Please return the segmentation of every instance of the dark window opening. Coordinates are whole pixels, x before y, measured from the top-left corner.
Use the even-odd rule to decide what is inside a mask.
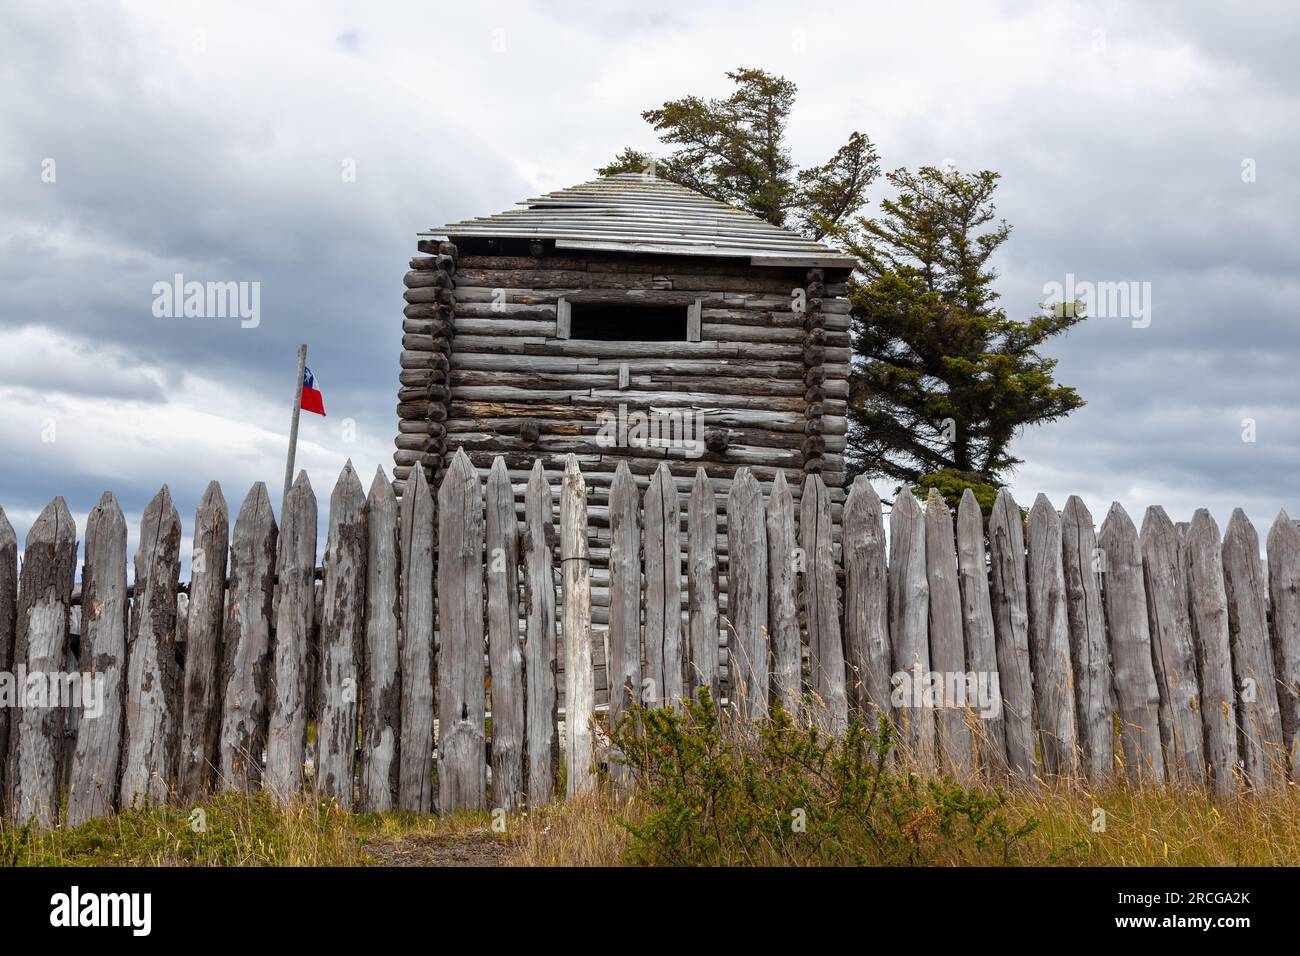
[[[661,306],[629,304],[572,303],[570,309],[570,339],[612,341],[686,341],[688,330],[688,306]]]

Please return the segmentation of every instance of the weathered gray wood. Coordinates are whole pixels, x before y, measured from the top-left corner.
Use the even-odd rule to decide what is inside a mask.
[[[641,599],[642,591],[639,495],[635,481],[625,463],[620,463],[611,486],[609,499],[610,543],[609,573],[610,587],[608,634],[609,646],[608,678],[610,726],[614,728],[628,707],[642,702],[641,637]],[[610,768],[616,776],[622,776],[622,764]]]
[[[1258,535],[1243,510],[1235,508],[1225,533],[1222,548],[1230,643],[1237,696],[1239,751],[1246,780],[1254,789],[1284,785],[1288,768],[1264,605],[1265,586],[1260,565]]]
[[[1029,636],[1043,768],[1049,774],[1072,775],[1078,772],[1077,735],[1073,692],[1074,681],[1070,651],[1068,617],[1066,606],[1061,518],[1045,495],[1039,493],[1028,517],[1027,575]]]
[[[701,688],[707,688],[715,705],[721,701],[720,674],[718,655],[720,626],[718,594],[717,500],[715,492],[703,468],[697,468],[688,503],[688,653],[687,691],[693,695]]]
[[[146,508],[142,520],[139,546],[135,559],[135,595],[131,611],[127,652],[126,729],[119,800],[123,809],[142,804],[159,804],[167,801],[175,780],[180,726],[180,675],[175,654],[175,638],[181,521],[165,484]]]
[[[926,566],[924,514],[909,488],[903,488],[897,495],[890,516],[889,604],[892,653],[895,686],[893,714],[907,756],[925,771],[934,767],[935,730],[933,708],[926,702],[931,670],[928,636],[929,596]]]
[[[989,517],[990,581],[999,678],[1003,702],[1004,735],[1008,770],[1022,782],[1029,783],[1037,776],[1038,768],[1032,721],[1034,702],[1028,632],[1027,587],[1021,511],[1008,489],[1001,488]]]
[[[434,727],[434,606],[433,585],[434,563],[434,503],[423,468],[415,468],[413,480],[408,482],[401,500],[399,519],[401,580],[400,587],[402,628],[400,745],[399,750],[399,809],[426,814],[432,810]]]
[[[479,477],[463,452],[456,453],[438,491],[438,559],[437,586],[439,650],[438,673],[439,714],[438,767],[439,813],[486,809],[486,745],[484,671],[483,547],[485,534],[483,492]]]
[[[278,593],[270,700],[265,787],[277,800],[290,800],[301,790],[304,777],[310,686],[311,633],[314,620],[314,574],[317,538],[317,501],[305,470],[300,472],[284,499],[277,563]]]
[[[120,507],[112,494],[105,492],[87,519],[82,587],[80,671],[94,675],[99,712],[93,719],[80,720],[68,783],[65,826],[75,827],[91,818],[111,815],[115,807],[124,718],[123,679],[125,669],[128,608],[126,571],[127,529]]]
[[[323,559],[323,579],[319,684],[320,689],[315,780],[318,793],[334,799],[345,811],[353,808],[359,708],[362,687],[361,664],[365,633],[368,533],[365,493],[350,460],[346,462],[331,495],[326,549]]]
[[[793,498],[783,473],[777,472],[768,499],[766,513],[768,560],[768,638],[772,654],[771,698],[796,720],[802,716],[802,656],[798,596],[799,574],[804,565],[805,553],[798,546]]]
[[[220,670],[222,661],[222,638],[229,538],[229,518],[227,505],[218,482],[209,483],[196,511],[191,560],[191,577],[186,630],[180,751],[178,773],[178,793],[183,801],[192,802],[200,799],[211,790],[219,765],[217,749],[221,714]]]
[[[680,708],[684,690],[683,646],[681,616],[681,518],[679,493],[666,463],[661,463],[652,478],[644,497],[645,647],[645,671],[643,685],[647,706]]]
[[[278,530],[265,483],[255,482],[239,509],[233,534],[226,617],[223,635],[222,714],[219,743],[220,787],[225,791],[251,792],[259,787],[262,779],[262,756],[267,730],[271,641]]]
[[[1300,530],[1283,509],[1277,517],[1267,538],[1269,589],[1272,613],[1271,639],[1276,682],[1283,732],[1290,759],[1290,772],[1293,780],[1300,781]]]
[[[1102,526],[1097,542],[1104,555],[1104,600],[1113,666],[1114,684],[1121,720],[1120,734],[1126,773],[1133,782],[1164,783],[1165,772],[1159,727],[1159,694],[1154,671],[1141,558],[1136,529],[1121,504],[1114,502]]]
[[[868,480],[860,475],[854,480],[843,510],[844,616],[844,633],[850,680],[850,698],[854,711],[874,733],[881,716],[888,716],[890,709],[891,652],[888,625],[888,586],[885,539],[880,499]]]
[[[59,807],[61,751],[64,713],[51,678],[63,671],[67,650],[69,609],[76,564],[76,529],[63,497],[57,497],[44,508],[26,537],[19,587],[14,656],[15,666],[24,668],[28,678],[21,690],[22,698],[13,715],[6,779],[9,787],[8,812],[13,822],[49,828],[56,823]],[[31,679],[37,675],[46,675],[45,681]]]
[[[559,758],[559,741],[557,715],[557,664],[554,583],[554,533],[552,496],[541,461],[536,460],[526,487],[524,552],[525,672],[527,687],[527,752],[528,800],[530,808],[541,806],[553,799]]]
[[[1098,548],[1091,514],[1078,496],[1069,496],[1062,514],[1062,556],[1078,738],[1081,752],[1081,768],[1091,782],[1099,782],[1110,776],[1114,769],[1114,729],[1111,703],[1112,689],[1101,587],[1101,553]]]
[[[938,697],[937,731],[940,757],[945,767],[960,776],[969,775],[975,767],[970,723],[977,719],[973,707],[964,703],[957,692],[965,692],[967,671],[960,589],[958,580],[954,532],[951,512],[943,497],[931,488],[925,510],[925,549],[927,582],[929,593],[929,614],[931,666],[936,674]]]
[[[730,699],[739,715],[755,720],[766,716],[769,690],[768,593],[767,549],[764,506],[761,488],[749,468],[743,467],[736,472],[727,500],[728,541],[729,545],[728,606]]]
[[[392,486],[381,466],[376,472],[366,500],[367,538],[364,648],[362,673],[362,742],[359,805],[362,812],[385,812],[396,807],[399,781],[398,749],[401,725],[400,647],[399,636],[400,604],[397,584],[400,578],[397,503]]]
[[[1183,543],[1189,602],[1189,622],[1198,657],[1201,696],[1200,710],[1203,721],[1206,758],[1216,795],[1229,796],[1237,789],[1238,748],[1236,691],[1234,686],[1220,536],[1217,524],[1206,509],[1197,509]]]
[[[956,543],[963,629],[968,669],[993,698],[982,701],[979,724],[972,731],[974,753],[980,768],[996,775],[1004,775],[1007,770],[1005,727],[987,568],[982,511],[973,491],[967,487],[959,503],[956,527]]]
[[[1180,560],[1177,532],[1163,508],[1152,506],[1147,509],[1140,534],[1154,671],[1161,697],[1162,728],[1167,776],[1201,784],[1205,782],[1205,760],[1200,689],[1187,604],[1183,570]]]
[[[591,656],[591,592],[585,481],[573,455],[567,455],[561,489],[560,528],[563,616],[563,640],[565,659],[565,724],[567,796],[591,792],[595,787],[593,734],[594,702],[594,679]]]
[[[511,813],[523,808],[525,796],[525,727],[522,647],[519,632],[519,531],[511,483],[503,458],[496,457],[487,484],[486,509],[486,584],[488,633],[492,698],[492,805]]]
[[[0,672],[12,673],[17,619],[18,598],[17,541],[16,534],[2,507],[0,507]],[[0,708],[0,816],[6,811],[8,790],[6,782],[11,708]]]
[[[800,505],[800,547],[803,557],[803,591],[809,643],[810,681],[813,696],[812,713],[824,732],[834,735],[842,734],[848,727],[848,698],[845,673],[846,669],[833,550],[833,533],[830,497],[820,475],[810,474],[805,477]]]

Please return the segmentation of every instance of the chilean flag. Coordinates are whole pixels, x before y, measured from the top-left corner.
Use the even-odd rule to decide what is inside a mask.
[[[304,373],[301,392],[300,406],[302,410],[325,416],[325,413],[321,391],[317,388],[315,378],[310,368],[304,367]]]

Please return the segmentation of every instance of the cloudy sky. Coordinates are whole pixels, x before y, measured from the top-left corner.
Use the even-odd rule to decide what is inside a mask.
[[[865,3],[814,5],[747,3],[80,3],[56,1],[0,9],[0,501],[21,537],[52,494],[63,494],[80,523],[104,489],[115,490],[131,525],[164,480],[172,488],[189,538],[195,505],[208,479],[220,479],[233,514],[252,482],[264,479],[279,500],[297,344],[307,341],[330,417],[304,416],[298,459],[324,498],[348,456],[365,476],[390,465],[404,272],[420,228],[504,209],[528,195],[581,182],[623,146],[657,147],[639,111],[684,94],[725,95],[724,70],[749,65],[789,76],[801,91],[789,132],[798,163],[821,162],[856,128],[874,139],[886,168],[944,163],[1002,172],[999,208],[1015,229],[1000,262],[1003,303],[1012,314],[1031,314],[1050,282],[1133,282],[1151,320],[1094,317],[1054,345],[1061,381],[1077,386],[1089,404],[1066,421],[1028,432],[1017,443],[1016,497],[1082,495],[1097,517],[1116,498],[1134,515],[1158,502],[1178,521],[1207,505],[1222,523],[1241,505],[1263,533],[1281,506],[1300,516],[1297,301],[1300,296],[1300,66],[1300,9],[1289,3]],[[260,322],[155,317],[153,286],[179,273],[194,281],[260,282]]]

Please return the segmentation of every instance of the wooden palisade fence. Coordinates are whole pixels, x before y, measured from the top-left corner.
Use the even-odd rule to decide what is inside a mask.
[[[133,588],[127,588],[126,525],[116,499],[106,493],[87,520],[77,655],[68,636],[76,566],[76,529],[62,498],[55,498],[29,530],[19,576],[17,539],[0,511],[0,669],[9,674],[91,673],[100,700],[94,715],[42,700],[0,710],[0,795],[12,820],[71,825],[125,806],[200,799],[214,790],[267,790],[282,800],[308,786],[346,808],[426,812],[534,806],[554,799],[562,761],[570,795],[595,787],[594,767],[609,757],[607,727],[632,705],[673,706],[706,687],[741,720],[762,718],[775,704],[836,734],[853,718],[893,720],[910,764],[923,772],[979,774],[1026,787],[1053,775],[1212,787],[1219,795],[1281,785],[1300,774],[1300,529],[1282,512],[1268,534],[1266,575],[1255,530],[1239,509],[1222,535],[1206,510],[1179,527],[1151,507],[1140,528],[1115,504],[1099,529],[1077,496],[1060,513],[1041,495],[1026,516],[1004,488],[986,526],[969,491],[954,518],[943,499],[900,492],[887,519],[871,485],[859,478],[839,509],[813,473],[796,501],[780,472],[766,491],[742,468],[720,502],[703,470],[685,500],[664,465],[643,494],[625,467],[616,472],[608,497],[608,630],[593,630],[587,490],[573,455],[557,483],[536,463],[525,486],[514,486],[500,458],[484,483],[466,455],[458,452],[434,489],[417,468],[400,502],[382,470],[366,495],[349,462],[330,496],[327,537],[317,585],[317,498],[304,473],[293,485],[277,526],[264,484],[253,486],[230,528],[226,502],[213,482],[196,512],[188,610],[178,622],[181,521],[165,486],[144,511]]]

